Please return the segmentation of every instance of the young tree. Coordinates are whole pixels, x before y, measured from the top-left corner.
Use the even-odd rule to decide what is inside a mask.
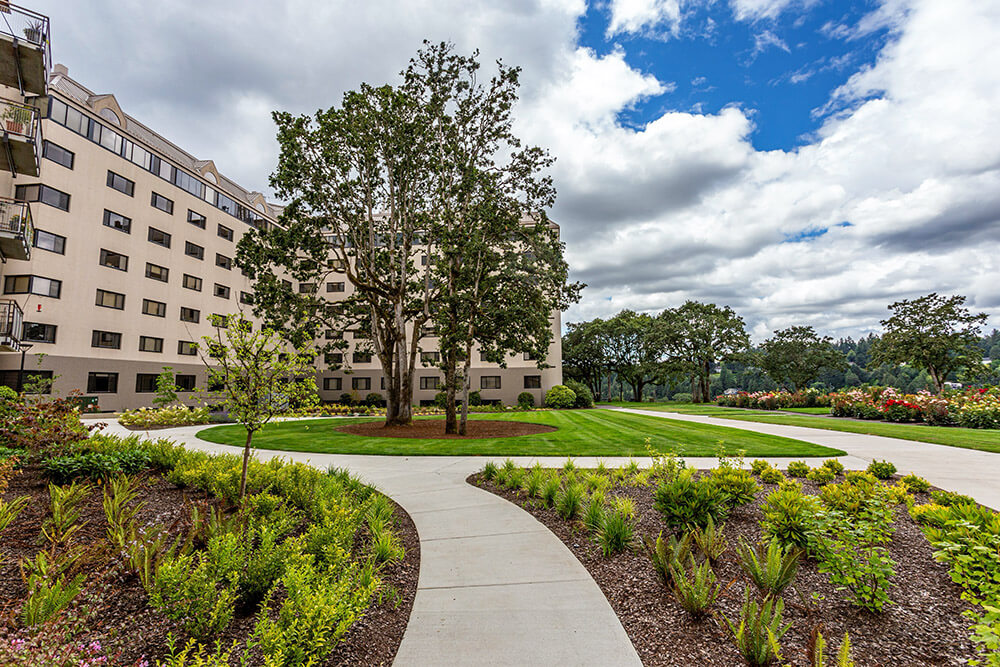
[[[889,306],[892,315],[881,323],[885,329],[884,334],[873,343],[869,367],[876,367],[881,364],[908,364],[927,371],[931,379],[935,393],[940,393],[950,373],[964,370],[974,373],[981,371],[982,352],[978,345],[981,327],[987,320],[987,313],[972,314],[964,305],[966,297],[959,295],[945,297],[933,293],[919,298],[895,302]]]
[[[177,387],[172,367],[165,366],[162,371],[157,377],[155,397],[152,400],[153,405],[159,408],[165,407],[174,403],[178,402],[177,392]]]
[[[743,321],[731,308],[692,301],[688,301],[676,309],[664,311],[658,318],[663,324],[670,365],[675,370],[686,373],[691,379],[692,394],[694,402],[710,401],[711,372],[716,363],[739,358],[749,348],[749,338]]]
[[[445,378],[447,433],[464,433],[468,412],[473,346],[478,344],[485,357],[505,367],[507,354],[527,353],[542,364],[554,334],[550,317],[553,310],[566,308],[576,297],[580,287],[567,285],[568,270],[557,231],[549,223],[542,209],[552,206],[556,197],[550,178],[540,173],[554,161],[538,147],[523,148],[513,132],[511,112],[517,100],[519,70],[497,62],[498,73],[484,85],[478,79],[478,52],[469,57],[457,55],[448,43],[426,44],[405,72],[405,88],[417,94],[430,122],[431,182],[428,211],[436,245],[427,251],[439,289],[438,299],[432,306]],[[456,425],[456,395],[460,389],[463,395],[461,421]]]
[[[280,226],[255,230],[242,238],[237,251],[237,263],[254,281],[254,311],[298,348],[315,341],[319,352],[346,348],[345,331],[362,333],[362,348],[375,354],[386,379],[386,425],[411,422],[414,372],[420,342],[438,294],[428,266],[416,263],[418,250],[427,253],[435,246],[429,214],[430,160],[432,155],[427,110],[411,87],[361,85],[359,90],[346,92],[340,106],[299,118],[284,112],[275,112],[280,150],[279,164],[270,181],[278,196],[289,201],[280,218]],[[346,298],[329,302],[319,296],[318,288],[333,275],[353,286]],[[334,332],[333,340],[321,340],[324,330]],[[290,280],[300,282],[296,293]]]
[[[564,377],[577,380],[587,385],[595,397],[600,400],[603,380],[609,369],[605,336],[605,322],[599,318],[591,321],[567,324],[567,332],[562,338],[563,371]]]
[[[772,337],[764,341],[759,352],[759,365],[779,386],[788,382],[794,390],[800,390],[809,386],[824,369],[844,370],[847,366],[844,355],[832,345],[832,338],[818,336],[811,326],[795,326],[775,332]]]
[[[228,315],[224,326],[217,327],[216,335],[203,337],[204,344],[199,349],[202,361],[207,368],[210,391],[222,393],[224,405],[232,419],[244,427],[247,435],[244,448],[240,487],[240,500],[245,496],[248,464],[253,435],[275,416],[287,410],[291,404],[305,402],[316,395],[312,352],[291,347],[272,329],[264,327],[255,332],[250,322],[239,315]]]

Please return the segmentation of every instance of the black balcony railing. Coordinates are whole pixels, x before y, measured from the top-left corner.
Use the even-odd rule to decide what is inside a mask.
[[[23,324],[23,313],[20,307],[15,301],[9,300],[0,300],[0,349],[4,349],[8,351],[18,351],[20,348],[20,341]]]
[[[18,103],[0,100],[0,135],[3,141],[3,152],[0,156],[0,167],[10,171],[14,174],[23,174],[37,177],[39,170],[40,153],[42,149],[40,113],[35,107]]]
[[[33,240],[33,228],[30,205],[26,202],[19,201],[6,197],[0,197],[0,252],[6,258],[25,260],[30,259],[30,251]]]
[[[6,0],[0,0],[0,36],[14,43],[13,58],[4,60],[0,67],[0,79],[5,84],[19,89],[22,94],[43,95],[47,94],[47,77],[52,65],[50,39],[50,22],[48,17],[26,8],[11,4]]]

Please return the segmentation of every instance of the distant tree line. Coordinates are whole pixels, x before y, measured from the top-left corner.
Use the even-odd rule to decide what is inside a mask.
[[[826,391],[871,384],[895,387],[903,392],[940,391],[948,380],[973,384],[1000,384],[1000,330],[981,335],[985,314],[972,314],[964,306],[965,297],[932,294],[912,300],[903,300],[890,305],[891,316],[881,322],[885,332],[854,339],[849,337],[837,340],[818,335],[811,326],[794,326],[778,331],[758,346],[751,346],[743,321],[731,308],[691,301],[655,315],[624,310],[610,318],[568,324],[563,339],[563,376],[585,383],[601,399],[657,400],[679,398],[699,402],[708,401],[730,388],[749,392],[814,388]]]

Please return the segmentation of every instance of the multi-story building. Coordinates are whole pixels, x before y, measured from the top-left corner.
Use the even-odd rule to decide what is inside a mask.
[[[48,19],[11,5],[7,28],[0,27],[0,51],[1,114],[5,122],[0,164],[0,250],[4,262],[0,274],[0,353],[0,384],[21,388],[25,377],[52,377],[54,390],[63,395],[76,391],[97,399],[102,410],[117,410],[149,404],[162,368],[170,366],[182,391],[204,386],[208,376],[194,345],[214,332],[212,316],[250,310],[253,287],[234,265],[236,244],[247,229],[274,224],[281,208],[221,175],[212,160],[199,160],[123,111],[113,94],[96,94],[71,78],[65,65],[48,66]],[[476,359],[471,385],[487,400],[511,403],[521,391],[530,391],[539,403],[546,388],[561,381],[558,312],[553,317],[554,342],[543,371],[532,360],[510,359],[507,369]],[[323,400],[336,400],[343,394],[381,393],[383,378],[378,362],[354,351],[353,342],[343,356],[318,360],[317,383]],[[429,402],[438,390],[441,372],[430,365],[420,367],[414,389],[416,402]],[[352,286],[344,279],[321,286],[292,286],[302,291],[318,289],[330,300],[348,296]],[[19,11],[26,19],[20,35],[9,27],[11,16]],[[435,355],[432,337],[423,346],[428,364],[433,363]]]

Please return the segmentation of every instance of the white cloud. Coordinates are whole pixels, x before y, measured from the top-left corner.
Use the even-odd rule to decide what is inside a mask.
[[[682,17],[682,11],[680,0],[610,0],[610,7],[611,16],[607,30],[608,37],[621,33],[637,33],[664,25],[671,34],[676,35],[679,30]]]

